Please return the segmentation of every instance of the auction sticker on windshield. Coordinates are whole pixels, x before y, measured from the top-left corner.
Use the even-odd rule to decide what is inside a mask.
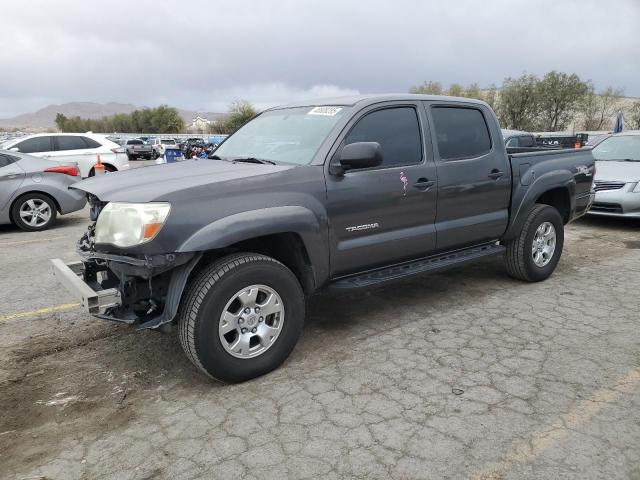
[[[314,108],[307,113],[311,115],[335,116],[338,112],[342,110],[342,107],[328,106],[319,106]]]

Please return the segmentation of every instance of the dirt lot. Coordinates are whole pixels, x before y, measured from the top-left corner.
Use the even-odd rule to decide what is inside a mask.
[[[308,307],[308,320],[302,340],[283,367],[269,375],[241,385],[227,386],[212,382],[196,372],[183,354],[174,333],[141,332],[90,318],[74,305],[75,299],[55,283],[46,260],[52,257],[75,260],[74,242],[86,225],[86,211],[62,219],[58,228],[42,233],[23,233],[9,227],[0,228],[0,478],[94,479],[247,478],[472,478],[490,480],[532,478],[640,478],[640,223],[595,219],[582,220],[568,228],[564,255],[554,277],[540,284],[526,284],[507,279],[499,259],[360,293],[315,298]]]

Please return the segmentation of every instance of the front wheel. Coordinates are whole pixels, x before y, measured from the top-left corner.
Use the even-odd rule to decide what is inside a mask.
[[[241,382],[267,373],[278,367],[291,353],[302,331],[305,313],[304,294],[296,277],[287,267],[270,257],[251,253],[243,253],[225,256],[203,269],[185,288],[178,314],[180,342],[189,359],[203,372],[209,376],[225,382]]]
[[[544,280],[552,274],[558,263],[563,249],[564,235],[563,221],[558,211],[552,206],[541,204],[536,204],[530,210],[518,236],[506,243],[506,266],[508,274],[517,279],[533,282]]]

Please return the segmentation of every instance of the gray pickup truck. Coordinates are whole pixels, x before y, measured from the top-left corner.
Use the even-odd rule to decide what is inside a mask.
[[[225,140],[217,149],[214,157],[127,171],[73,185],[88,194],[93,222],[77,245],[81,261],[68,264],[52,259],[55,274],[83,303],[88,312],[100,318],[155,329],[176,322],[183,349],[194,364],[207,375],[228,382],[242,381],[272,371],[288,357],[302,332],[306,298],[327,289],[343,290],[367,287],[492,256],[504,256],[508,274],[517,279],[532,282],[546,279],[555,269],[563,250],[563,225],[586,213],[593,199],[594,160],[590,149],[507,154],[495,113],[483,102],[458,98],[407,94],[362,96],[296,104],[266,110]]]
[[[141,158],[143,159],[150,160],[153,158],[153,154],[154,150],[152,145],[145,142],[141,139],[124,139],[122,145],[126,152],[127,156],[129,160],[137,160]]]

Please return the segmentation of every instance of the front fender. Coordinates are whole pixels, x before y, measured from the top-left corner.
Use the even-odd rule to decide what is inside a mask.
[[[261,209],[251,210],[231,215],[215,221],[198,230],[179,246],[176,252],[199,252],[223,248],[227,247],[241,241],[272,234],[293,232],[300,235],[318,279],[326,278],[328,274],[328,254],[326,233],[323,229],[317,216],[310,210],[301,206],[279,206]]]
[[[504,236],[505,241],[511,239],[517,235],[526,219],[526,215],[539,197],[546,192],[554,189],[561,188],[566,188],[571,202],[570,209],[572,213],[574,209],[575,195],[575,187],[576,183],[573,173],[568,170],[561,169],[546,173],[534,179],[531,184],[527,186],[523,186],[520,182],[514,185],[514,190],[512,194],[512,210],[509,226]],[[523,172],[522,179],[530,172]]]

